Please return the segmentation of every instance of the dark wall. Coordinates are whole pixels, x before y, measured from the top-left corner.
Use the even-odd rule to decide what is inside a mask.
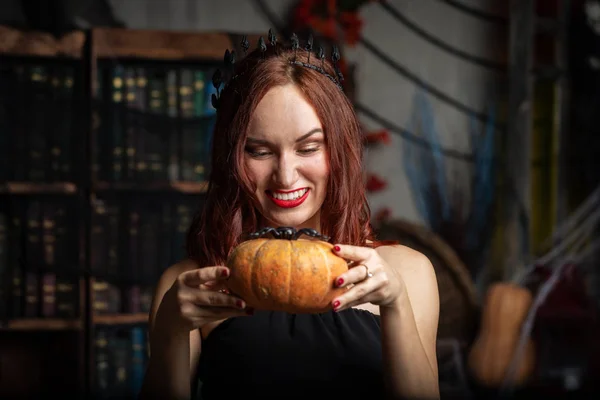
[[[600,115],[598,111],[600,104],[600,19],[596,21],[590,21],[583,5],[574,13],[571,25],[569,43],[569,58],[571,73],[571,105],[570,126],[568,140],[568,157],[570,181],[574,184],[572,202],[577,204],[591,192],[594,188],[600,184],[600,163],[598,155],[600,154]],[[596,3],[600,8],[600,1],[596,0],[588,3]]]
[[[0,24],[12,26],[17,28],[48,32],[58,37],[70,31],[91,26],[123,26],[121,22],[116,19],[108,0],[1,0],[0,5]]]

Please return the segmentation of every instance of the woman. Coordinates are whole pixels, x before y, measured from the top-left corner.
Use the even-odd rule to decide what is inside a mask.
[[[438,399],[436,344],[439,305],[436,278],[428,258],[406,247],[375,242],[370,226],[370,214],[362,181],[362,153],[361,130],[351,104],[339,87],[338,75],[332,64],[296,46],[289,50],[278,44],[265,45],[261,39],[259,48],[237,63],[233,77],[219,95],[213,149],[213,164],[205,208],[193,223],[188,236],[189,259],[167,269],[158,283],[150,318],[150,357],[141,398],[192,398],[199,379],[202,399],[253,397],[287,399],[337,395],[347,398],[378,399],[386,393],[392,398]],[[331,237],[335,252],[354,266],[335,280],[338,286],[350,288],[332,301],[330,313],[293,315],[247,308],[243,300],[223,291],[229,271],[224,265],[230,250],[239,243],[241,235],[266,226],[312,228]]]

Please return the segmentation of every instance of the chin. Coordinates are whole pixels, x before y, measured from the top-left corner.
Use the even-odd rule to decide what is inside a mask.
[[[303,213],[293,212],[289,214],[296,214],[294,215],[275,215],[272,213],[268,213],[264,214],[265,219],[266,219],[269,226],[276,227],[280,227],[284,226],[291,227],[296,227],[301,226],[311,219],[311,216],[305,215]]]
[[[307,225],[311,225],[318,211],[315,207],[310,207],[308,204],[304,207],[300,207],[296,209],[277,209],[269,204],[266,207],[262,207],[261,214],[265,222],[265,226],[278,227],[291,227],[298,228]]]

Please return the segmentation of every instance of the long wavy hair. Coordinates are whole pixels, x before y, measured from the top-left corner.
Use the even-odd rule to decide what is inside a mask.
[[[313,69],[290,63],[294,60],[309,63],[309,52],[300,49],[295,51],[278,45],[276,50],[272,45],[263,53],[257,49],[236,64],[232,79],[220,93],[218,110],[214,129],[211,170],[204,208],[195,216],[187,235],[187,255],[201,266],[223,265],[234,247],[240,243],[244,234],[257,230],[260,217],[256,208],[255,185],[249,178],[244,161],[244,151],[250,119],[257,106],[265,94],[274,87],[292,84],[299,89],[309,104],[313,106],[324,129],[326,146],[329,158],[330,174],[325,198],[322,206],[320,232],[331,237],[332,242],[364,246],[376,246],[370,222],[370,211],[363,183],[363,148],[360,126],[352,105],[344,93],[328,77]],[[310,62],[321,67],[335,77],[333,66],[327,61],[321,61],[312,53]]]

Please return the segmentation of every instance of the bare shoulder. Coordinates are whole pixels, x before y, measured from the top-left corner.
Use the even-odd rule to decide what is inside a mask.
[[[399,272],[406,285],[408,294],[412,303],[417,303],[429,308],[437,309],[439,298],[436,273],[430,260],[425,254],[403,245],[391,245],[389,246],[381,246],[376,249],[379,254],[388,264]]]
[[[409,247],[401,245],[387,245],[378,247],[376,250],[381,257],[392,266],[399,268],[403,275],[406,274],[411,275],[416,274],[423,278],[429,276],[429,278],[435,278],[435,272],[432,264],[428,257],[424,254]]]

